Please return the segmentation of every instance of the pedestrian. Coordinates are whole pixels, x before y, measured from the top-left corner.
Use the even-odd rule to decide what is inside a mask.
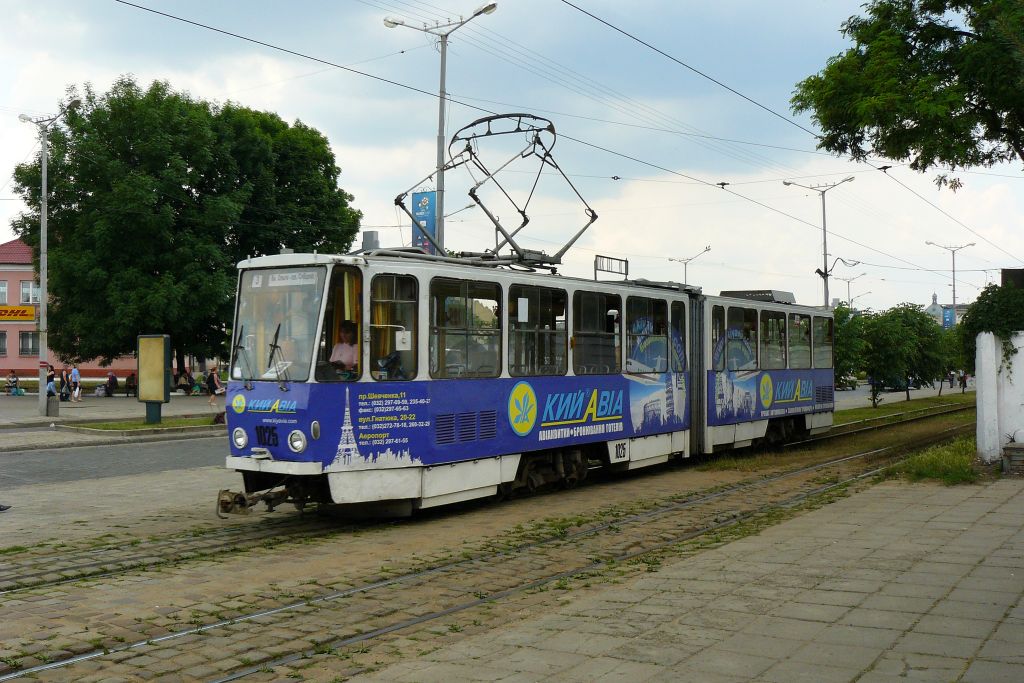
[[[8,395],[16,396],[20,395],[19,380],[15,372],[12,368],[7,376],[5,388]]]
[[[207,388],[210,397],[208,403],[212,408],[216,403],[216,397],[225,391],[220,380],[219,375],[218,368],[216,367],[208,371],[206,380]]]
[[[82,402],[81,393],[81,379],[80,372],[77,367],[77,364],[73,364],[71,372],[72,394],[72,401]]]
[[[967,376],[966,372],[961,372],[960,377],[960,385],[962,394],[965,393],[967,386]]]
[[[46,384],[45,388],[47,397],[58,395],[55,382],[56,378],[56,373],[54,368],[51,364],[47,364]]]
[[[69,401],[71,396],[71,385],[70,372],[66,364],[62,366],[60,374],[60,385],[59,389],[60,399],[63,402]]]

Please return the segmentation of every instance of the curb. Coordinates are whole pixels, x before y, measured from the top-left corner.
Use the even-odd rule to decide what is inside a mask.
[[[89,417],[62,422],[63,418],[59,417],[55,419],[50,417],[44,418],[39,418],[27,421],[12,422],[0,424],[0,433],[5,429],[46,428],[52,423],[57,428],[115,421],[126,418],[120,417]],[[216,413],[190,413],[166,416],[176,418],[190,418],[213,417]],[[165,429],[190,429],[190,427],[180,427],[178,428],[162,428]],[[93,430],[108,432],[111,430]]]
[[[165,435],[178,434],[180,438],[195,434],[201,434],[222,432],[226,433],[226,426],[222,424],[218,425],[214,424],[208,425],[168,427],[163,428],[157,427],[127,430],[110,430],[71,425],[59,424],[54,426],[56,430],[73,432],[94,435],[106,435],[119,441],[140,436]]]
[[[128,443],[141,443],[165,441],[186,440],[193,438],[206,438],[219,435],[217,432],[206,427],[201,427],[204,431],[200,433],[183,433],[179,432],[138,435],[132,434],[119,437],[91,440],[80,443],[40,443],[26,444],[10,447],[0,445],[0,454],[39,450],[53,450],[69,448],[100,446],[124,445]],[[109,434],[109,430],[89,430],[90,435],[98,433]]]

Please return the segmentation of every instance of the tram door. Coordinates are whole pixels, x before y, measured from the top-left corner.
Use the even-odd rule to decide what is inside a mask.
[[[362,275],[357,268],[346,266],[336,266],[332,272],[327,292],[327,299],[321,336],[317,351],[315,377],[318,382],[355,381],[360,377],[363,368],[362,317]]]

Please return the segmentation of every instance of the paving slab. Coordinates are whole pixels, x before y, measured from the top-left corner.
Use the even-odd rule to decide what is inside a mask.
[[[539,617],[511,624],[496,632],[467,637],[465,642],[482,644],[471,672],[480,678],[500,669],[508,680],[762,681],[780,683],[793,681],[882,683],[916,681],[1024,681],[1024,580],[1024,479],[1002,479],[990,484],[958,487],[886,482],[736,542],[684,558],[664,560],[655,572],[622,584],[594,587]],[[450,680],[471,674],[470,668],[453,668],[445,648],[356,678],[360,680]],[[864,565],[865,560],[900,559],[896,566]],[[598,622],[604,625],[596,634],[586,626]],[[614,623],[630,624],[616,633]],[[509,657],[508,646],[521,651]]]

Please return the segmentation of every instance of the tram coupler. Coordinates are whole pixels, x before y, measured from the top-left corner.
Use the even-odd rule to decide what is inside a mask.
[[[272,511],[275,507],[288,499],[288,490],[271,490],[254,494],[248,494],[224,489],[219,492],[217,500],[217,516],[223,519],[228,514],[248,514],[251,508],[261,502],[266,503],[268,511]]]

